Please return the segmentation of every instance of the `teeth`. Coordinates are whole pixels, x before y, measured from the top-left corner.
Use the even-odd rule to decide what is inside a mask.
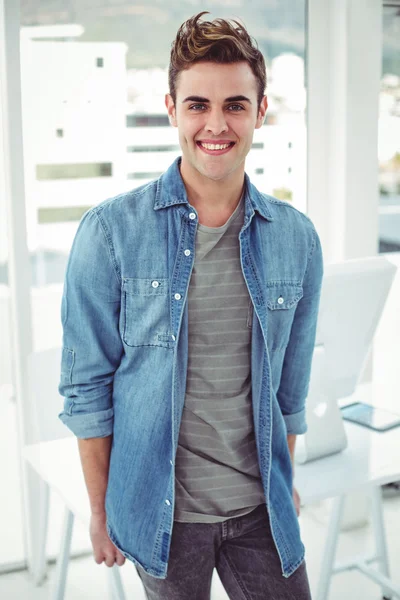
[[[226,144],[217,144],[201,143],[202,146],[207,149],[212,150],[219,150],[228,148],[230,145],[230,143]]]

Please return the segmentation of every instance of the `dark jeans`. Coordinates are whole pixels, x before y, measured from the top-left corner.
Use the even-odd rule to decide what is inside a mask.
[[[274,544],[269,524],[269,518],[265,505],[261,504],[249,514],[216,523],[183,523],[175,521],[173,527],[170,553],[166,580],[150,576],[141,568],[135,565],[144,587],[148,600],[210,600],[210,593],[213,571],[215,567],[230,600],[312,600],[304,561],[288,579],[282,575],[280,560]]]

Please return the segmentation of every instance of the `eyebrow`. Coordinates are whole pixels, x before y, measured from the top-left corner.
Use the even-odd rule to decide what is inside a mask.
[[[198,96],[187,96],[181,103],[190,102],[208,103],[211,101],[210,100],[204,97]],[[239,95],[235,96],[232,96],[225,99],[225,102],[237,102],[241,101],[243,102],[247,102],[251,104],[251,100],[247,97],[243,95]]]

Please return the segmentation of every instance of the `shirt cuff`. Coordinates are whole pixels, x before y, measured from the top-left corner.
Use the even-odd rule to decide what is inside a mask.
[[[303,410],[296,413],[291,414],[287,415],[283,415],[287,431],[287,434],[296,435],[300,435],[306,433],[307,429],[306,416],[306,409],[304,408]]]
[[[92,413],[71,415],[64,411],[63,411],[58,415],[61,421],[74,433],[76,437],[82,439],[106,437],[113,433],[114,409],[112,408]]]

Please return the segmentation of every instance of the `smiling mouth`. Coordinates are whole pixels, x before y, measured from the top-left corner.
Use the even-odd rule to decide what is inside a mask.
[[[214,144],[200,141],[196,142],[197,146],[207,153],[210,154],[220,154],[230,150],[235,144],[235,142],[219,143]]]

